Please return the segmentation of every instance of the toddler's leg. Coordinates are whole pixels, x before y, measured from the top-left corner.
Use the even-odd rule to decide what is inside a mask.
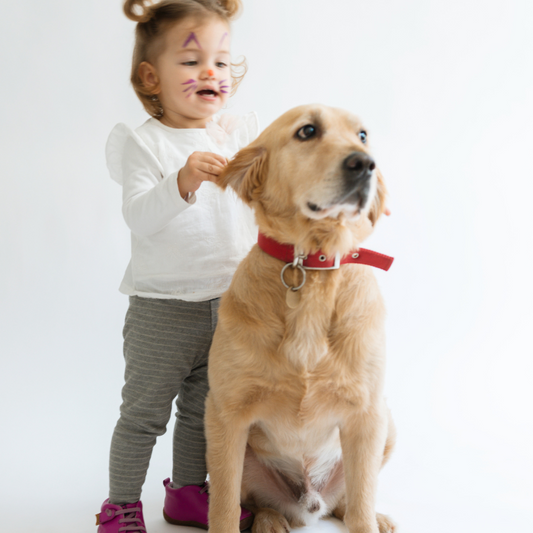
[[[204,405],[208,390],[207,367],[206,364],[199,368],[196,368],[190,376],[184,380],[177,402],[177,418],[174,430],[173,468],[173,481],[181,486],[192,485],[200,485],[205,481],[207,473],[205,454],[206,454],[206,446],[204,428],[204,415],[205,409]]]
[[[176,310],[178,306],[175,300],[162,300],[136,297],[132,297],[126,317],[124,332],[124,354],[126,362],[125,383],[122,393],[121,415],[114,432],[111,445],[110,460],[110,502],[116,504],[131,503],[139,501],[153,447],[157,437],[165,433],[167,424],[170,417],[173,400],[177,395],[183,381],[190,371],[190,367],[181,360],[179,348],[183,343],[177,323]]]
[[[177,402],[178,409],[174,435],[174,449],[173,482],[183,488],[172,487],[167,479],[164,482],[166,493],[163,513],[166,520],[170,523],[178,525],[194,525],[208,530],[208,517],[209,497],[204,488],[193,486],[203,484],[206,477],[206,462],[205,457],[206,449],[204,423],[205,402],[208,390],[207,367],[207,360],[218,318],[219,298],[194,307],[187,333],[190,350],[196,352],[190,373],[184,380],[180,390]],[[253,519],[252,513],[241,507],[239,529],[244,530],[251,526]]]
[[[206,449],[204,425],[205,401],[208,390],[207,365],[208,355],[217,322],[218,315],[219,299],[204,302],[206,306],[201,319],[197,323],[197,330],[195,334],[198,339],[194,364],[190,374],[183,382],[177,401],[177,418],[174,430],[173,481],[181,486],[192,485],[200,485],[205,481],[207,472],[205,457]],[[205,340],[200,342],[201,337]]]

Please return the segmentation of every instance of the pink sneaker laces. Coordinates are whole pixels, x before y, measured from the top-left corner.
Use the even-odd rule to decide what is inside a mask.
[[[122,510],[114,512],[116,516],[123,514],[124,516],[118,520],[119,524],[128,524],[123,527],[120,527],[118,531],[121,532],[146,532],[146,528],[142,525],[138,525],[139,519],[135,515],[142,510],[138,507],[134,508],[123,508]]]

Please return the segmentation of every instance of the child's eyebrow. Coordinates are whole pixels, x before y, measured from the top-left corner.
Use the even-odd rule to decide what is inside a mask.
[[[194,32],[191,32],[186,40],[183,45],[182,48],[184,48],[193,40],[201,51],[202,48]]]

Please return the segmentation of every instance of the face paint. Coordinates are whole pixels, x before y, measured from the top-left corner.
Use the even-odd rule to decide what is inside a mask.
[[[224,40],[228,35],[228,34],[229,33],[225,32],[221,39],[218,46],[219,51],[222,46],[222,44]]]
[[[186,92],[190,91],[186,98],[189,98],[193,93],[194,95],[195,90],[198,86],[198,85],[194,79],[190,79],[186,82],[182,83],[182,85],[188,85],[188,87],[181,92]]]
[[[214,75],[214,71],[212,70],[208,70],[207,73],[209,77],[213,77]]]
[[[199,49],[202,49],[194,33],[195,32],[191,32],[187,39],[183,45],[183,49],[184,48],[192,41],[194,41]]]
[[[221,80],[219,83],[220,92],[226,94],[228,93],[228,91],[224,89],[228,89],[230,87],[224,83],[228,80]]]

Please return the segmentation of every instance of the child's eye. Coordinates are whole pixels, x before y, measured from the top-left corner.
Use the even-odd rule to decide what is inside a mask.
[[[222,62],[218,62],[217,64],[216,62],[216,66],[219,68],[223,68],[227,67],[227,64]]]
[[[197,65],[197,61],[190,61],[182,63],[183,65],[188,66],[193,66]]]

